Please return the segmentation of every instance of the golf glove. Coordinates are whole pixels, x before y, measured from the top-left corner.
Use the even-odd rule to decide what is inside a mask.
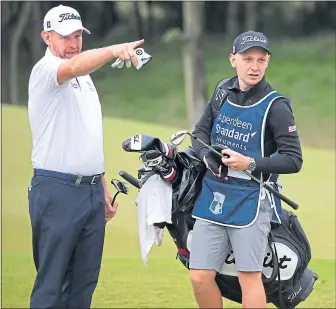
[[[146,53],[144,49],[142,48],[138,48],[136,49],[135,50],[136,56],[138,60],[138,65],[137,63],[136,69],[138,70],[143,66],[149,62],[152,58],[152,56]],[[132,64],[131,60],[128,60],[124,61],[119,58],[110,66],[113,68],[123,68],[125,63],[126,67],[126,68],[130,68]]]

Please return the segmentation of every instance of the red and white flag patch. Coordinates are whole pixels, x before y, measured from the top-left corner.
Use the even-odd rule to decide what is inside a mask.
[[[294,126],[289,126],[288,129],[289,134],[291,132],[295,132],[296,130],[296,125],[292,125]]]

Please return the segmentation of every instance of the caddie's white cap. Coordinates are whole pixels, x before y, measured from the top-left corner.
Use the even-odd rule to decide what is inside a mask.
[[[89,30],[83,27],[80,15],[76,10],[72,8],[67,6],[60,5],[55,7],[48,11],[44,18],[43,25],[45,31],[54,31],[63,36],[66,36],[78,30],[83,30],[87,33],[90,34]]]

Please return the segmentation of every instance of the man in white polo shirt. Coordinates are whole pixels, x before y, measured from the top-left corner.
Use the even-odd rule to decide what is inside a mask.
[[[50,10],[44,18],[44,29],[41,34],[47,48],[45,55],[33,68],[29,80],[29,97],[28,108],[33,144],[31,160],[34,172],[28,194],[33,240],[33,255],[37,273],[29,304],[33,308],[89,308],[99,275],[104,241],[105,223],[115,215],[118,204],[111,205],[112,197],[107,185],[104,173],[103,133],[101,106],[97,92],[89,74],[113,59],[130,60],[136,67],[137,61],[135,50],[144,40],[89,50],[82,52],[82,32],[90,33],[82,24],[79,13],[72,8],[60,5]]]

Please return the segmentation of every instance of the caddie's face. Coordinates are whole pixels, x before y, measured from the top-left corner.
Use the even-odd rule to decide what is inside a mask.
[[[257,84],[263,78],[268,65],[270,59],[270,55],[264,49],[258,48],[251,48],[246,51],[240,54],[230,55],[230,60],[231,64],[236,70],[240,85],[241,90],[245,91],[251,87]]]
[[[82,48],[82,36],[83,30],[78,30],[67,36],[62,36],[54,31],[47,32],[47,35],[45,35],[44,39],[46,43],[54,55],[63,59],[69,59],[80,53]]]

